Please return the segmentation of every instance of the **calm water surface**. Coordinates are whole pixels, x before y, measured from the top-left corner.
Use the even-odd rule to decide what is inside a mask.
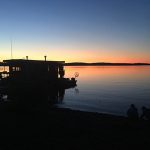
[[[77,87],[70,89],[65,90],[64,100],[57,106],[61,107],[74,109],[79,110],[93,112],[107,113],[119,115],[126,115],[127,110],[132,103],[136,105],[140,113],[142,106],[146,106],[150,108],[150,66],[99,66],[73,67],[65,67],[65,71],[66,77],[70,77],[69,78],[73,77],[75,72],[77,72],[80,74],[77,80]],[[3,68],[0,67],[0,71],[3,71]]]
[[[68,89],[66,90],[63,102],[58,107],[72,108],[71,109],[87,111],[94,112],[98,112],[114,114],[121,115],[125,115],[128,108],[132,103],[136,105],[140,113],[142,105],[150,107],[150,66],[98,66],[74,67],[65,67],[66,77],[70,77],[74,76],[74,73],[77,72],[80,74],[78,78],[77,86],[76,88]]]

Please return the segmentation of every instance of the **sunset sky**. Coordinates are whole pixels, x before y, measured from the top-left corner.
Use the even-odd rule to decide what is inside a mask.
[[[44,55],[47,55],[47,60],[64,60],[67,62],[146,62],[150,63],[150,0],[0,0],[0,61],[11,58],[11,41],[12,39],[13,51],[13,58],[24,58],[28,55],[30,59],[44,59]]]

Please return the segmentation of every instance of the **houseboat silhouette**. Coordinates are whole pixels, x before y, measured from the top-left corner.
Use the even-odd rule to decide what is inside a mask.
[[[0,81],[1,87],[7,88],[8,87],[12,87],[35,88],[62,88],[66,89],[68,88],[75,87],[76,85],[77,80],[74,77],[70,79],[68,78],[64,78],[65,72],[64,67],[65,61],[46,61],[46,59],[45,57],[45,61],[37,60],[28,60],[28,58],[26,59],[16,59],[4,60],[0,65],[4,67],[4,71],[0,73]],[[6,68],[7,66],[7,70],[6,72]]]

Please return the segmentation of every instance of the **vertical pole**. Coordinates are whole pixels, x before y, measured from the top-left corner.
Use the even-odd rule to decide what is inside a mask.
[[[11,40],[11,59],[13,59],[13,55],[12,48],[12,38]]]
[[[47,56],[45,55],[44,57],[46,62],[46,60]]]

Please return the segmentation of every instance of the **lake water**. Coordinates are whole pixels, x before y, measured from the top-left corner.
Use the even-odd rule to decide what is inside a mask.
[[[127,110],[132,102],[138,109],[140,113],[141,107],[144,106],[150,107],[150,66],[93,66],[71,67],[66,66],[65,71],[66,77],[70,77],[74,76],[74,73],[77,72],[80,74],[77,80],[77,88],[68,89],[66,90],[63,102],[58,106],[61,107],[68,108],[85,111],[94,112],[106,113],[118,115],[126,115]]]
[[[65,69],[65,77],[69,78],[74,77],[74,73],[77,72],[79,73],[79,77],[77,79],[77,87],[65,90],[65,93],[63,101],[57,105],[64,108],[70,108],[75,110],[79,110],[93,112],[106,113],[118,115],[126,115],[127,110],[132,103],[137,107],[141,114],[141,107],[146,106],[150,108],[150,66],[81,66],[83,67],[75,66],[76,67],[66,66]],[[0,71],[3,71],[3,68],[0,67]],[[7,70],[9,68],[4,68]]]

